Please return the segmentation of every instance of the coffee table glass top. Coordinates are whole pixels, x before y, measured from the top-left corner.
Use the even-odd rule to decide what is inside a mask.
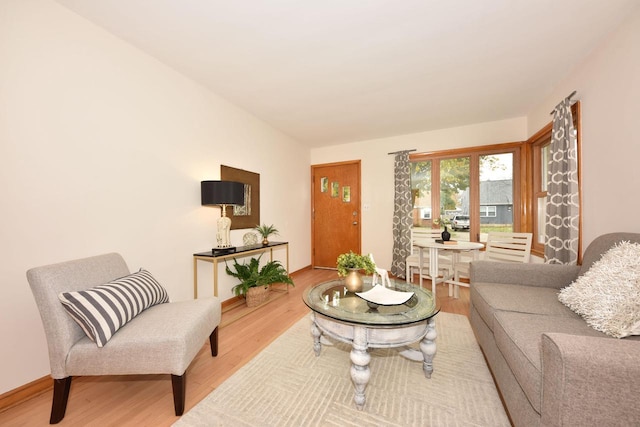
[[[378,305],[368,302],[354,293],[346,290],[343,279],[338,279],[319,284],[306,290],[303,295],[303,300],[308,307],[315,312],[334,319],[353,323],[377,326],[408,324],[423,321],[437,314],[439,309],[431,292],[425,289],[405,282],[391,279],[391,290],[415,293],[409,300],[402,304],[392,305]],[[364,282],[362,292],[372,289],[371,276],[363,276]]]

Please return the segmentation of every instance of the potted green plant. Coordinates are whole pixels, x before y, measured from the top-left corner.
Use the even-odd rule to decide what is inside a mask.
[[[257,225],[253,228],[262,236],[263,240],[261,244],[266,245],[269,243],[268,238],[271,235],[277,235],[280,233],[277,229],[273,224],[271,225],[261,224],[263,225]]]
[[[233,287],[233,291],[236,296],[241,296],[246,298],[247,306],[251,307],[261,304],[267,299],[270,285],[276,283],[283,283],[289,285],[294,286],[293,281],[282,264],[276,260],[269,261],[264,266],[260,267],[260,260],[261,256],[257,258],[251,258],[248,263],[244,264],[239,263],[234,257],[233,271],[227,264],[226,269],[226,273],[240,280],[239,284]]]
[[[351,251],[348,253],[344,253],[338,256],[337,261],[337,268],[339,276],[345,277],[345,285],[348,291],[355,292],[361,291],[363,283],[359,273],[360,270],[364,270],[366,274],[373,274],[375,271],[375,265],[370,256],[357,254]]]

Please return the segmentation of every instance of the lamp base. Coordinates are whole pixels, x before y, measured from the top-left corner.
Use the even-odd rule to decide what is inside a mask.
[[[232,246],[228,247],[216,247],[212,248],[212,254],[215,255],[222,255],[236,252],[236,247]]]

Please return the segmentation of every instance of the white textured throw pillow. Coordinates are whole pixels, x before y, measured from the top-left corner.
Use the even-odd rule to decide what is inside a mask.
[[[559,300],[573,311],[582,316],[589,325],[595,329],[617,338],[621,338],[631,335],[640,335],[640,244],[623,241],[608,250],[599,261],[595,262],[587,272],[570,285],[562,289],[559,294]]]

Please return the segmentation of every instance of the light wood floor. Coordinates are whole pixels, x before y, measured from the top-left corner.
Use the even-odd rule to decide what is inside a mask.
[[[303,291],[309,286],[338,277],[335,271],[317,269],[298,272],[292,275],[296,286],[285,296],[252,312],[242,319],[219,329],[219,353],[217,357],[211,357],[208,343],[204,346],[188,369],[185,413],[286,330],[309,312],[301,298]],[[142,376],[80,377],[73,380],[65,417],[59,426],[169,426],[179,418],[174,415],[171,381],[168,375]],[[51,406],[51,390],[0,413],[0,426],[31,426],[48,425]],[[448,298],[448,288],[439,284],[437,292],[438,302],[442,311],[469,316],[469,288],[460,288],[460,299]],[[224,313],[222,322],[230,314]]]

